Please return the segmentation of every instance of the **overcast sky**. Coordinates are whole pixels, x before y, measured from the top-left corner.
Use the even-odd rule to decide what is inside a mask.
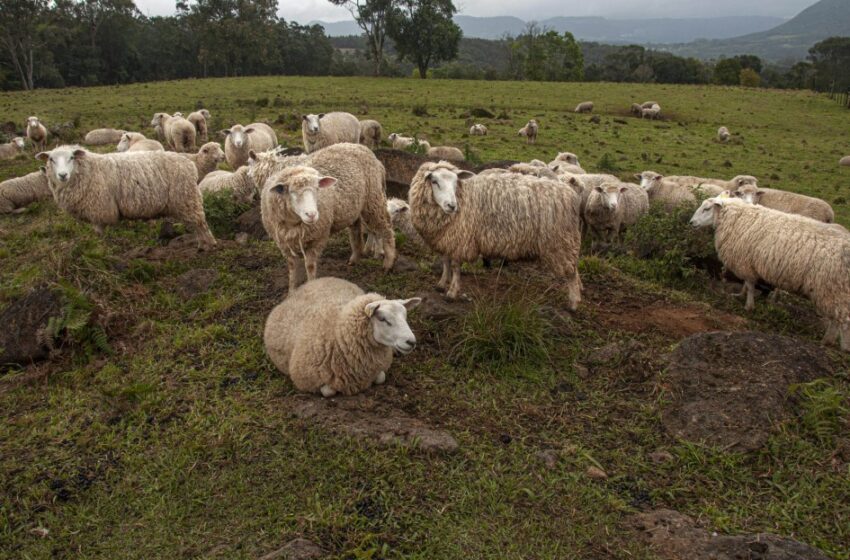
[[[480,16],[511,15],[527,20],[539,20],[559,16],[647,17],[709,17],[735,15],[767,15],[783,17],[791,17],[817,0],[595,0],[527,0],[520,2],[513,0],[456,0],[461,14]],[[313,20],[333,21],[351,19],[346,9],[334,7],[328,0],[279,0],[279,13],[283,18],[304,23]],[[136,0],[137,7],[147,15],[171,15],[174,11],[175,0]]]

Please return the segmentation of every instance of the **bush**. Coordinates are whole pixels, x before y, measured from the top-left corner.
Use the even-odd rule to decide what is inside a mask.
[[[427,117],[431,116],[428,111],[427,105],[415,105],[412,109],[412,114],[419,117]]]
[[[235,232],[235,227],[236,219],[243,213],[250,208],[250,205],[236,202],[230,189],[226,189],[221,191],[213,193],[204,193],[203,197],[204,203],[204,209],[207,222],[215,237],[220,238],[230,238]]]
[[[622,170],[616,161],[613,156],[606,152],[602,157],[597,164],[597,168],[602,172],[606,172],[612,174],[618,173]]]

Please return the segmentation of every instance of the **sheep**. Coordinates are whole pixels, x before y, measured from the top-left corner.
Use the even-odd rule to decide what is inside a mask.
[[[11,159],[20,154],[25,148],[25,140],[21,137],[14,137],[9,143],[0,144],[0,160]]]
[[[216,170],[219,164],[225,160],[225,155],[220,145],[216,142],[208,142],[202,146],[200,150],[195,154],[179,154],[193,162],[197,169],[199,182],[205,178],[209,173]]]
[[[360,143],[360,122],[354,115],[344,112],[333,112],[319,115],[311,114],[302,116],[302,136],[304,147],[304,151],[308,154],[337,143]]]
[[[250,151],[261,152],[273,149],[279,144],[275,131],[268,125],[264,123],[253,123],[246,126],[238,124],[234,125],[229,129],[225,129],[219,132],[225,136],[225,154],[228,165],[233,169],[237,169],[248,162]],[[257,186],[261,188],[262,184]]]
[[[583,102],[578,104],[575,109],[574,113],[592,113],[594,108],[594,103],[589,101]]]
[[[647,191],[650,203],[657,202],[661,203],[668,210],[673,210],[682,205],[695,205],[697,200],[693,189],[687,186],[669,181],[665,181],[663,176],[652,171],[647,171],[634,175],[640,182],[641,187]]]
[[[427,150],[426,155],[430,157],[450,161],[465,161],[464,153],[459,148],[448,146],[435,146],[437,147],[432,147]]]
[[[469,136],[486,136],[488,133],[488,129],[485,125],[481,124],[473,124],[469,130]]]
[[[397,198],[389,198],[387,201],[387,211],[394,229],[405,235],[405,246],[410,246],[416,248],[424,248],[425,244],[421,237],[413,226],[410,219],[409,204],[404,200]],[[364,254],[382,258],[384,252],[378,237],[369,231],[367,237],[364,247]]]
[[[373,150],[379,148],[383,135],[383,129],[381,124],[375,120],[362,120],[360,123],[360,137],[359,142]]]
[[[201,193],[212,193],[219,192],[223,190],[230,190],[233,194],[234,199],[238,202],[243,203],[250,203],[254,198],[257,188],[253,180],[250,176],[248,166],[242,166],[236,172],[222,171],[224,170],[210,172],[200,181],[198,186]]]
[[[517,136],[526,136],[526,144],[535,144],[539,131],[539,124],[535,119],[531,119],[525,126],[518,131]]]
[[[196,133],[196,137],[201,141],[206,143],[209,139],[208,134],[208,122],[211,118],[211,115],[209,111],[205,109],[201,109],[201,110],[193,112],[188,115],[187,120],[194,126]]]
[[[66,146],[37,154],[36,158],[46,162],[46,174],[55,200],[58,206],[79,220],[91,223],[98,233],[102,233],[105,226],[117,224],[120,219],[134,220],[167,217],[186,223],[195,233],[200,243],[212,247],[216,242],[206,223],[202,199],[196,180],[197,172],[192,163],[176,154],[165,152],[150,152],[97,154],[74,145]]]
[[[783,212],[804,216],[820,222],[833,223],[835,218],[834,211],[830,204],[820,199],[792,192],[766,188],[761,189],[750,183],[741,185],[731,191],[734,197],[742,199],[751,204],[755,204]]]
[[[760,206],[748,204],[740,199],[718,197],[705,200],[690,221],[694,227],[715,226],[715,245],[718,256],[728,270],[744,281],[747,296],[746,307],[748,311],[754,308],[756,282],[762,280],[780,289],[807,296],[828,324],[823,342],[830,345],[839,337],[842,351],[850,351],[850,235],[812,219]]]
[[[102,145],[114,145],[121,141],[121,137],[126,131],[118,129],[106,128],[100,128],[89,131],[84,138],[84,144],[97,146]]]
[[[584,221],[589,230],[606,242],[615,242],[624,228],[632,225],[638,221],[640,217],[648,212],[649,202],[647,193],[640,186],[617,182],[594,187],[589,193],[583,212]]]
[[[642,113],[643,108],[641,104],[636,103],[632,103],[630,110],[630,113],[640,116]]]
[[[196,133],[195,126],[187,120],[179,113],[172,115],[165,113],[155,113],[153,118],[151,124],[163,140],[167,146],[178,152],[194,152],[196,143]]]
[[[839,165],[842,166],[846,166],[850,167],[850,155],[844,157],[839,161]]]
[[[397,133],[393,133],[388,136],[388,139],[395,150],[404,150],[415,143],[416,139],[412,137],[403,136]]]
[[[729,141],[731,137],[731,135],[727,127],[721,126],[717,132],[717,140],[722,143],[725,143]]]
[[[27,117],[26,126],[26,138],[39,150],[44,150],[47,144],[48,132],[45,126],[40,121],[38,117],[34,116]]]
[[[122,134],[116,148],[116,152],[130,152],[153,151],[165,151],[161,143],[155,140],[146,138],[143,134],[131,132],[126,132]]]
[[[642,109],[651,108],[654,106],[661,106],[655,101],[647,101],[643,103],[642,102],[641,107]]]
[[[556,181],[559,180],[559,176],[547,166],[539,166],[526,163],[518,163],[509,167],[506,171],[508,172],[532,176],[540,178],[544,178]]]
[[[375,293],[367,294],[354,284],[338,278],[329,277],[311,281],[301,287],[271,311],[265,323],[264,344],[267,355],[281,372],[288,375],[297,389],[302,392],[319,393],[327,399],[338,394],[353,395],[386,382],[386,373],[392,364],[394,351],[404,355],[412,352],[416,345],[416,339],[407,322],[407,312],[421,303],[421,298],[402,300],[389,300]]]
[[[21,177],[13,178],[0,182],[0,214],[9,213],[21,213],[29,204],[52,197],[48,183],[44,166],[38,171],[30,173]]]
[[[519,174],[505,173],[478,177],[447,162],[427,162],[421,166],[410,185],[411,222],[429,247],[443,257],[443,273],[437,287],[448,288],[446,296],[455,300],[460,294],[460,276],[462,263],[476,261],[480,255],[516,260],[522,258],[537,258],[557,275],[565,280],[570,309],[576,309],[581,299],[581,283],[577,267],[580,249],[580,196],[558,182]]]
[[[641,114],[642,119],[648,118],[652,120],[656,120],[661,118],[661,109],[659,105],[654,105],[649,108],[643,108]]]
[[[348,227],[352,254],[348,264],[355,264],[362,254],[363,225],[368,231],[375,232],[384,246],[383,268],[387,271],[392,269],[396,259],[395,239],[386,207],[385,193],[386,171],[373,152],[364,146],[350,143],[336,144],[308,156],[285,158],[283,162],[274,162],[274,156],[265,156],[265,162],[259,161],[253,164],[250,172],[258,185],[262,184],[261,219],[271,239],[274,239],[288,263],[290,293],[297,287],[299,273],[297,257],[303,257],[308,281],[316,278],[318,259],[328,241],[330,235]],[[272,171],[272,175],[267,180],[256,178]],[[285,159],[294,159],[299,163],[291,166]]]
[[[575,154],[568,152],[561,152],[555,159],[548,164],[549,168],[556,172],[562,173],[579,174],[586,174],[585,170],[580,166],[578,158]]]

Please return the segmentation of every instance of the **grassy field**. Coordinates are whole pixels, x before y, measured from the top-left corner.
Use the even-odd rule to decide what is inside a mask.
[[[723,328],[748,328],[818,340],[822,333],[811,306],[796,297],[764,302],[750,315],[702,272],[683,267],[674,250],[647,262],[627,255],[583,258],[584,302],[577,314],[567,314],[561,296],[550,293],[548,276],[514,264],[499,272],[470,267],[463,280],[472,302],[451,305],[458,313],[442,323],[413,312],[412,325],[422,343],[414,354],[396,361],[385,386],[368,393],[379,407],[393,407],[453,434],[461,447],[454,454],[428,454],[409,447],[384,447],[327,432],[291,415],[292,386],[265,358],[260,337],[266,315],[285,293],[285,264],[273,242],[235,243],[227,239],[229,209],[221,210],[220,247],[208,253],[156,252],[158,224],[127,223],[100,236],[44,201],[17,215],[0,217],[0,309],[38,285],[62,290],[83,322],[51,361],[0,373],[0,558],[257,558],[299,535],[319,543],[335,558],[539,558],[654,558],[620,523],[642,507],[670,507],[728,533],[769,531],[817,546],[835,559],[850,560],[850,447],[846,409],[836,418],[821,418],[817,409],[779,426],[763,450],[746,455],[677,441],[663,433],[659,412],[665,399],[663,355],[688,334]],[[75,123],[67,138],[107,125],[152,133],[148,126],[154,111],[191,111],[199,102],[213,113],[212,131],[253,120],[275,121],[281,143],[299,145],[296,114],[342,109],[380,120],[387,132],[422,133],[434,144],[467,145],[479,160],[551,158],[560,150],[576,152],[586,170],[604,169],[625,176],[645,170],[707,176],[757,175],[763,184],[818,196],[832,203],[839,222],[850,226],[850,170],[836,165],[850,150],[850,112],[815,94],[707,87],[594,84],[545,84],[361,79],[245,78],[0,94],[0,120],[21,123],[33,113],[49,124]],[[347,240],[340,235],[324,254],[319,273],[340,276],[391,297],[435,296],[429,255],[407,253],[417,267],[385,276],[375,260],[346,268]],[[577,365],[591,348],[631,339],[647,348],[647,360],[585,375]],[[826,348],[839,374],[828,382],[844,404],[850,394],[850,359]],[[505,118],[485,119],[490,136],[468,139],[462,113],[476,106]],[[626,115],[631,101],[660,101],[667,120],[653,124]],[[195,295],[180,292],[185,272],[214,270],[212,287]],[[538,145],[528,147],[515,133],[532,116],[542,122]],[[34,159],[0,162],[0,180],[37,169]],[[600,124],[571,112],[583,100],[595,100]],[[727,126],[739,139],[725,146],[713,141],[718,126]],[[594,465],[609,474],[606,480],[590,480],[585,471]],[[659,466],[648,456],[661,449],[674,459]],[[540,460],[543,451],[558,454],[554,466]]]

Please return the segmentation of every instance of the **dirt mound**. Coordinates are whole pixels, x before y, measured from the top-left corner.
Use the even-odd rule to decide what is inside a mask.
[[[268,240],[269,237],[262,222],[260,205],[257,205],[244,212],[236,220],[236,229],[238,232],[245,233],[250,237],[257,240]]]
[[[797,339],[755,332],[716,332],[693,336],[683,341],[670,356],[667,377],[671,400],[662,412],[662,423],[670,436],[739,451],[754,451],[764,444],[775,424],[791,416],[791,406],[787,399],[789,385],[806,382],[831,374],[831,367],[821,347]]]
[[[318,397],[301,395],[290,398],[287,404],[294,416],[327,429],[359,439],[367,439],[383,444],[406,445],[430,452],[454,452],[458,447],[456,440],[447,432],[430,427],[422,421],[408,416],[397,410],[384,406],[379,407],[374,400],[364,395],[345,398],[325,399]]]
[[[630,516],[624,523],[628,529],[637,533],[639,538],[651,547],[661,560],[826,560],[829,558],[818,550],[809,546],[790,539],[764,533],[734,536],[719,536],[699,526],[692,518],[672,510],[658,510]]]
[[[37,288],[8,306],[0,315],[0,365],[14,364],[23,365],[46,358],[49,350],[43,339],[42,333],[51,318],[61,316],[62,300],[58,294],[46,288]]]

